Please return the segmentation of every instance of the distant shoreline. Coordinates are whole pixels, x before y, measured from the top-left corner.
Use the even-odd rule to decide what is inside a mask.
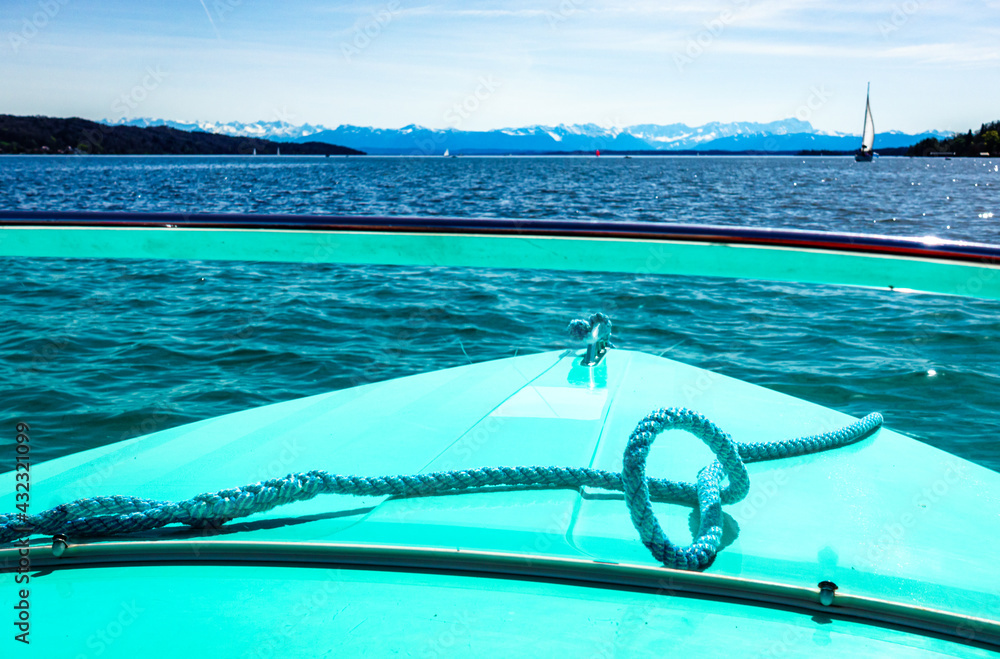
[[[660,151],[632,151],[602,150],[600,156],[635,156],[648,157],[677,156],[788,156],[796,157],[815,156],[853,156],[855,151],[802,150],[774,151],[750,150],[735,151],[713,150],[700,151],[694,150]],[[905,156],[908,147],[886,149],[877,153],[884,156]],[[576,151],[578,152],[549,152],[537,155],[595,155],[594,152]]]
[[[335,154],[313,153],[265,153],[261,154],[233,153],[96,153],[36,152],[0,153],[0,158],[9,157],[57,158],[64,157],[88,157],[141,158],[146,157],[169,158],[287,158],[327,158],[332,157],[347,158],[360,155],[366,158],[413,158],[439,160],[459,158],[557,158],[561,157],[598,159],[602,157],[617,159],[628,158],[675,158],[718,157],[735,158],[822,157],[853,158],[855,152],[807,152],[709,151],[697,152],[678,151],[628,152],[602,152],[599,157],[593,152],[535,152],[459,153],[449,158],[439,154],[405,153],[349,153]],[[905,153],[884,153],[876,151],[877,155],[892,158],[909,156]]]
[[[375,155],[405,157],[441,157],[447,153],[444,142],[434,144],[432,149],[418,139],[414,148],[409,145],[371,146],[364,151],[323,141],[277,141],[254,137],[237,136],[163,126],[108,125],[79,118],[26,117],[0,114],[0,155],[64,155],[165,156],[288,156]],[[584,157],[601,155],[615,157],[851,157],[857,152],[853,149],[671,149],[615,149],[579,148],[563,150],[457,147],[453,143],[451,157],[476,156]],[[998,122],[983,125],[978,134],[957,135],[947,140],[928,139],[911,146],[876,148],[878,156],[967,157],[995,156],[1000,149],[1000,139],[997,135]]]
[[[124,126],[110,126],[78,118],[22,117],[10,115],[0,115],[0,154],[21,155],[146,155],[191,156],[226,155],[232,156],[277,155],[284,149],[284,155],[366,155],[361,151],[341,146],[318,142],[286,143],[248,137],[235,137],[202,132],[187,132],[163,126],[143,128]]]
[[[346,158],[362,154],[366,158],[394,158],[445,159],[440,155],[432,155],[407,153],[347,154],[273,153],[256,155],[241,153],[193,153],[187,154],[165,153],[105,153],[97,154],[79,153],[31,152],[9,153],[0,152],[0,158],[9,157],[57,158],[61,157],[134,158],[152,157],[163,158],[283,158],[320,158],[337,157]],[[656,158],[679,157],[684,158],[709,157],[853,157],[853,152],[841,154],[837,153],[757,152],[660,152],[633,154],[602,152],[600,157],[620,159],[625,157],[646,158]],[[568,157],[579,158],[596,158],[594,152],[518,152],[514,153],[457,153],[454,158],[480,158],[527,157],[548,158]],[[906,154],[888,154],[887,157],[900,157]]]

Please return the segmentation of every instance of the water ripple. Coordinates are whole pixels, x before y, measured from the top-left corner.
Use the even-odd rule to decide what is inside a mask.
[[[365,267],[343,265],[2,258],[4,284],[0,295],[9,320],[0,329],[1,410],[11,419],[24,419],[46,436],[36,455],[41,459],[241,409],[428,370],[564,347],[567,321],[601,309],[615,318],[617,344],[709,368],[856,415],[880,409],[891,427],[1000,471],[1000,374],[1000,302],[822,286],[721,279],[439,268]],[[883,159],[866,168],[843,158],[464,158],[450,159],[360,158],[5,158],[0,159],[0,206],[7,209],[267,212],[570,218],[730,224],[939,236],[998,242],[998,172],[978,160]]]

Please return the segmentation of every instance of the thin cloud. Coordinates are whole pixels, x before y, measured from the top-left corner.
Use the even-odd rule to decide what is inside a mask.
[[[216,35],[217,39],[221,40],[221,35],[218,30],[213,19],[209,10],[204,1],[205,0],[200,0],[207,17]]]

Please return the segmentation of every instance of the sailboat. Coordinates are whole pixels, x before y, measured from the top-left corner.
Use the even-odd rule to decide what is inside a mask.
[[[449,148],[448,150],[446,147],[446,149],[443,155],[445,156],[443,157],[448,157],[450,154]]]
[[[870,107],[870,82],[866,96],[866,105],[865,116],[861,147],[855,155],[856,162],[872,162],[874,155],[873,149],[874,135],[874,128],[873,119]]]

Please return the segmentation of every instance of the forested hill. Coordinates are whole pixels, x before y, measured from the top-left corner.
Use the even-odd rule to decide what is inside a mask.
[[[109,126],[78,118],[24,117],[0,114],[0,154],[37,154],[76,153],[112,155],[251,155],[255,152],[260,155],[275,155],[280,146],[282,155],[365,155],[362,151],[320,142],[282,143],[251,137],[234,137],[202,132],[188,132],[162,126],[143,128],[127,126]]]
[[[975,135],[970,129],[967,134],[957,134],[952,137],[942,140],[932,139],[925,139],[910,147],[906,155],[913,156],[925,156],[939,154],[947,154],[962,157],[976,157],[985,155],[994,156],[1000,156],[1000,120],[984,124]]]

